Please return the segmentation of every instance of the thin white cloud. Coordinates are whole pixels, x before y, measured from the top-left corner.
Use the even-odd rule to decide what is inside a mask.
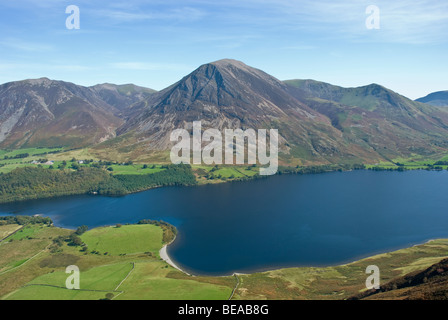
[[[191,21],[200,19],[205,16],[206,16],[206,12],[200,9],[189,7],[182,7],[180,8],[171,8],[164,10],[139,10],[133,9],[132,11],[126,10],[126,11],[121,9],[119,10],[114,9],[100,10],[95,13],[102,18],[106,18],[118,22],[127,22],[151,20],[166,20],[175,22],[184,21]]]
[[[365,24],[366,15],[365,10],[373,1],[343,1],[336,3],[332,1],[307,1],[300,1],[300,7],[294,7],[294,1],[285,1],[287,10],[292,13],[296,12],[304,21],[313,22],[306,25],[317,28],[328,27],[343,32],[340,36],[345,36],[360,40],[366,40],[373,34],[373,40],[385,42],[404,43],[425,43],[447,41],[446,32],[448,28],[448,1],[442,1],[427,0],[413,1],[401,0],[387,1],[383,0],[375,1],[375,5],[380,9],[381,28],[378,32],[366,29]]]
[[[313,45],[299,44],[298,45],[294,45],[282,47],[281,49],[292,50],[302,51],[306,50],[310,50],[317,49],[318,47]]]
[[[446,42],[448,26],[448,1],[436,0],[356,0],[342,0],[338,1],[330,0],[247,0],[243,1],[235,0],[229,0],[225,2],[219,2],[219,11],[226,14],[218,18],[225,19],[228,24],[259,27],[260,29],[293,32],[306,32],[315,33],[323,37],[346,39],[358,41],[369,41],[393,43],[429,43]],[[366,8],[373,4],[380,8],[381,29],[374,31],[365,29],[365,21],[367,17]],[[212,5],[211,1],[198,1],[203,4]]]
[[[0,40],[0,46],[1,46],[21,51],[34,52],[45,52],[53,50],[53,46],[47,44],[37,43],[30,42],[19,39],[15,39],[9,38],[8,39]]]
[[[45,70],[46,71],[63,71],[67,72],[80,71],[88,71],[93,69],[90,67],[80,65],[60,64],[36,63],[4,63],[0,65],[0,71],[8,71],[12,70],[17,71],[30,71],[32,72]]]
[[[136,62],[117,62],[112,64],[111,62],[110,67],[117,69],[129,70],[148,71],[169,70],[173,70],[177,71],[182,70],[191,70],[191,67],[186,65],[178,64],[155,63]]]

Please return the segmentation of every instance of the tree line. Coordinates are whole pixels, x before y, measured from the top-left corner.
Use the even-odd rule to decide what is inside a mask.
[[[0,175],[0,203],[59,196],[85,194],[118,195],[122,195],[161,186],[184,185],[191,185],[196,184],[196,180],[191,168],[189,165],[166,165],[163,171],[145,175],[112,175],[107,171],[101,168],[87,167],[82,167],[75,171],[71,170],[54,170],[36,167],[26,167],[18,168],[8,173]]]
[[[36,224],[41,224],[52,225],[53,221],[48,217],[34,216],[26,216],[16,215],[14,216],[4,216],[0,217],[0,225],[15,224],[21,225]]]

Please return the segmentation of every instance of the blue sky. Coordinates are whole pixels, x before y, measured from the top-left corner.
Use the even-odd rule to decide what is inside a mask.
[[[240,60],[251,66],[261,69],[280,79],[314,79],[348,87],[378,83],[414,99],[434,91],[448,90],[448,0],[385,1],[363,0],[340,1],[286,0],[228,0],[224,2],[211,0],[151,1],[17,0],[0,0],[0,83],[23,79],[45,77],[87,85],[107,82],[120,84],[133,83],[159,90],[175,82],[202,64],[225,58]],[[68,15],[64,11],[69,4],[80,8],[80,30],[68,30],[65,25]],[[376,5],[380,10],[380,29],[367,30],[365,23],[368,16],[365,9],[370,5]]]

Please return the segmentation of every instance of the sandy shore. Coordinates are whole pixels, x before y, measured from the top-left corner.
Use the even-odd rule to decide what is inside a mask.
[[[160,258],[169,264],[169,265],[182,272],[186,274],[191,276],[192,275],[183,270],[174,263],[170,258],[167,252],[167,246],[170,244],[167,244],[163,246],[159,252]]]

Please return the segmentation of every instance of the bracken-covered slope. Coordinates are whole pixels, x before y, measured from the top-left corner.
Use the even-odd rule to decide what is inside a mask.
[[[423,271],[417,271],[395,279],[381,286],[378,290],[372,289],[351,297],[348,300],[448,300],[448,259],[444,259]]]

